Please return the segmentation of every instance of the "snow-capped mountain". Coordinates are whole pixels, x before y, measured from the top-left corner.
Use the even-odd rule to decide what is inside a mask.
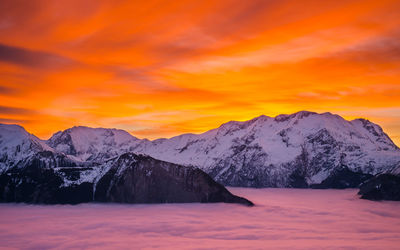
[[[364,119],[348,121],[337,115],[329,113],[317,113],[303,111],[288,115],[279,115],[275,117],[261,116],[245,122],[232,121],[224,124],[217,128],[201,134],[185,134],[168,139],[140,140],[123,130],[99,128],[75,127],[54,134],[46,143],[53,151],[81,164],[92,164],[91,169],[81,173],[81,178],[73,182],[78,184],[88,179],[96,177],[102,170],[105,162],[127,152],[131,152],[148,155],[156,159],[182,165],[199,167],[221,184],[235,186],[268,187],[315,187],[320,184],[325,187],[329,187],[328,183],[335,183],[335,187],[352,187],[370,175],[391,171],[400,164],[400,150],[383,131],[381,127]],[[42,147],[44,143],[36,138]]]
[[[15,166],[19,162],[24,160],[28,157],[34,154],[45,150],[52,151],[53,149],[46,145],[44,141],[29,133],[22,127],[18,125],[14,125],[0,124],[0,174],[5,171],[9,168]]]
[[[46,143],[57,151],[65,154],[76,160],[83,161],[90,161],[101,162],[105,160],[119,155],[126,152],[130,152],[135,150],[135,146],[141,141],[124,130],[114,129],[92,128],[81,126],[77,126],[66,130],[55,133]]]
[[[222,202],[243,204],[249,206],[253,205],[250,201],[232,194],[224,187],[198,168],[179,165],[154,159],[148,156],[120,152],[130,150],[130,146],[136,139],[124,131],[112,129],[94,129],[83,127],[76,127],[56,134],[47,143],[54,146],[54,150],[43,141],[25,131],[22,127],[15,125],[0,125],[0,150],[1,154],[0,163],[0,202],[19,202],[56,204],[90,202],[90,201],[105,202],[139,203]]]
[[[359,119],[348,121],[339,116],[328,113],[320,114],[304,111],[289,115],[281,115],[274,117],[261,116],[245,122],[232,121],[224,124],[218,128],[198,135],[186,134],[168,139],[161,139],[141,144],[136,150],[158,159],[185,165],[194,165],[200,167],[218,181],[226,185],[239,186],[268,187],[304,187],[308,185],[321,183],[337,168],[345,167],[354,172],[373,174],[388,171],[400,162],[400,150],[383,131],[381,127],[364,119]]]

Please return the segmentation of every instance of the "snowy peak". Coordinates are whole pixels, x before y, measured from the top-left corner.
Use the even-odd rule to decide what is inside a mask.
[[[16,160],[19,151],[33,152],[50,149],[57,153],[61,153],[76,162],[98,165],[128,152],[144,154],[160,160],[182,165],[199,167],[222,184],[235,186],[272,187],[304,187],[314,184],[318,184],[332,176],[337,169],[342,169],[344,165],[350,172],[370,174],[389,172],[400,163],[400,150],[378,125],[364,119],[349,121],[330,113],[320,113],[301,111],[296,113],[271,117],[263,115],[247,121],[231,121],[223,124],[219,127],[200,134],[185,134],[167,139],[159,139],[152,141],[138,139],[125,131],[116,129],[92,128],[79,126],[55,133],[45,144],[34,136],[29,134],[21,127],[14,125],[0,126],[0,163],[10,159]]]
[[[16,125],[0,124],[0,150],[3,152],[12,152],[14,148],[15,153],[21,152],[34,151],[36,152],[46,150],[51,150],[44,142],[35,136],[27,132],[22,126]]]
[[[49,147],[41,140],[35,136],[29,133],[22,127],[18,125],[0,124],[0,173],[17,163],[21,160],[38,152],[43,151],[51,151],[53,150]]]
[[[263,115],[260,116],[247,121],[232,121],[222,124],[219,128],[215,129],[218,130],[220,134],[228,133],[240,130],[250,130],[263,129],[264,127],[285,128],[289,128],[298,127],[307,132],[307,130],[320,130],[318,129],[333,127],[340,128],[348,122],[341,117],[337,115],[332,114],[328,112],[319,114],[314,112],[304,111],[300,111],[292,114],[282,114],[275,117],[271,117]]]
[[[93,160],[105,160],[105,159],[117,156],[122,153],[132,151],[136,145],[140,140],[123,130],[115,129],[97,128],[93,128],[81,126],[77,126],[55,133],[47,142],[47,144],[56,150],[70,156],[74,157],[78,160],[82,161]]]
[[[263,115],[260,116],[247,121],[230,121],[221,125],[218,129],[213,129],[219,134],[228,134],[239,130],[248,129],[248,128],[257,124],[262,124],[273,118]],[[213,131],[212,129],[208,132]]]
[[[282,122],[294,119],[294,118],[299,119],[301,119],[308,116],[312,115],[316,115],[318,114],[314,112],[304,111],[300,111],[292,114],[282,114],[275,117],[274,120],[278,122]]]
[[[313,134],[322,129],[331,134],[336,140],[341,141],[356,142],[358,140],[366,140],[368,145],[373,147],[377,150],[396,150],[398,148],[382,129],[380,126],[364,119],[356,119],[352,121],[348,121],[342,118],[341,116],[327,112],[319,114],[314,112],[302,111],[289,115],[280,115],[274,118],[275,121],[286,124],[286,129],[298,129],[301,134]]]
[[[392,168],[393,164],[400,162],[400,151],[379,126],[365,120],[347,121],[340,116],[329,113],[317,113],[305,111],[301,111],[296,113],[287,115],[279,115],[275,117],[262,116],[246,121],[231,121],[202,134],[188,134],[166,139],[153,141],[145,147],[137,147],[138,151],[158,159],[185,165],[194,165],[203,169],[223,184],[237,186],[291,186],[290,182],[291,176],[301,176],[307,184],[319,183],[330,175],[333,170],[344,165],[353,171],[375,174]]]
[[[382,149],[385,150],[399,149],[390,138],[383,130],[380,126],[367,120],[367,119],[360,118],[352,121],[350,122],[356,126],[364,128],[363,129],[365,134],[368,135],[371,141],[376,142],[382,145]]]

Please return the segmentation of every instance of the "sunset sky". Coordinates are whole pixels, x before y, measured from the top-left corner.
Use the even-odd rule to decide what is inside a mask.
[[[400,0],[295,1],[271,0],[152,1],[95,1],[67,0],[63,1],[1,0],[0,8],[0,123],[16,123],[45,140],[54,132],[78,125],[122,128],[141,138],[169,137],[188,132],[203,132],[230,120],[247,120],[262,114],[270,116],[302,110],[337,113],[348,119],[364,117],[381,125],[393,140],[400,146]]]

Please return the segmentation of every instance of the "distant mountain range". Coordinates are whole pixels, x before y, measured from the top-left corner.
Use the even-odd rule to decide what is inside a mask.
[[[279,115],[275,117],[261,116],[245,122],[232,121],[201,134],[184,134],[168,139],[147,140],[137,138],[125,131],[117,129],[93,128],[79,126],[55,133],[48,141],[41,140],[18,125],[0,125],[0,174],[10,176],[10,172],[25,168],[35,159],[56,173],[61,178],[62,186],[80,185],[91,182],[93,188],[113,168],[109,166],[119,162],[122,155],[131,154],[133,158],[147,155],[161,162],[167,162],[190,169],[200,169],[207,173],[216,181],[224,185],[248,187],[290,187],[337,188],[356,187],[366,180],[377,174],[394,172],[400,165],[400,150],[384,132],[380,126],[364,119],[348,121],[337,115],[326,113],[319,114],[312,112],[303,111],[288,115]]]
[[[112,150],[113,144],[108,145],[106,140],[101,142],[111,150],[108,155],[104,154],[102,160],[98,158],[94,161],[87,160],[82,161],[71,155],[67,155],[47,145],[50,141],[43,141],[25,131],[21,126],[0,124],[0,202],[17,202],[55,204],[75,204],[85,202],[155,203],[178,203],[199,202],[206,203],[215,202],[238,203],[252,207],[253,203],[244,198],[233,195],[223,186],[215,181],[203,171],[195,167],[183,166],[154,159],[148,156],[131,153],[125,153],[122,149],[118,155]],[[111,130],[100,130],[106,133],[106,137],[110,140],[114,140],[114,136],[109,134]],[[87,139],[82,135],[81,141],[85,143]]]
[[[328,113],[319,114],[311,112],[302,111],[291,115],[281,115],[274,117],[261,116],[245,122],[232,121],[224,124],[217,128],[201,134],[186,134],[167,139],[159,139],[152,141],[139,139],[122,130],[97,128],[74,127],[55,134],[44,144],[78,161],[89,161],[100,162],[126,152],[132,152],[145,154],[157,159],[188,166],[192,165],[200,168],[209,174],[217,181],[225,185],[251,187],[305,187],[309,185],[320,184],[339,169],[346,168],[353,172],[374,175],[378,173],[390,171],[400,164],[400,150],[384,132],[381,127],[364,119],[357,119],[349,122],[339,116]]]

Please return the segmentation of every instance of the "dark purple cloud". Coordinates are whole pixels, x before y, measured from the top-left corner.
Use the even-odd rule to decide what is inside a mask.
[[[43,68],[47,69],[52,68],[56,68],[70,65],[73,61],[71,59],[47,52],[31,50],[23,48],[11,46],[10,45],[0,44],[0,61],[19,65],[27,67],[38,68]]]
[[[16,89],[4,86],[0,86],[0,95],[8,95],[13,94],[17,92]]]
[[[29,122],[27,120],[19,119],[15,119],[1,118],[0,116],[0,123],[17,124],[21,124]]]
[[[37,113],[34,111],[29,109],[21,108],[12,107],[6,106],[0,106],[0,114],[28,114]]]

